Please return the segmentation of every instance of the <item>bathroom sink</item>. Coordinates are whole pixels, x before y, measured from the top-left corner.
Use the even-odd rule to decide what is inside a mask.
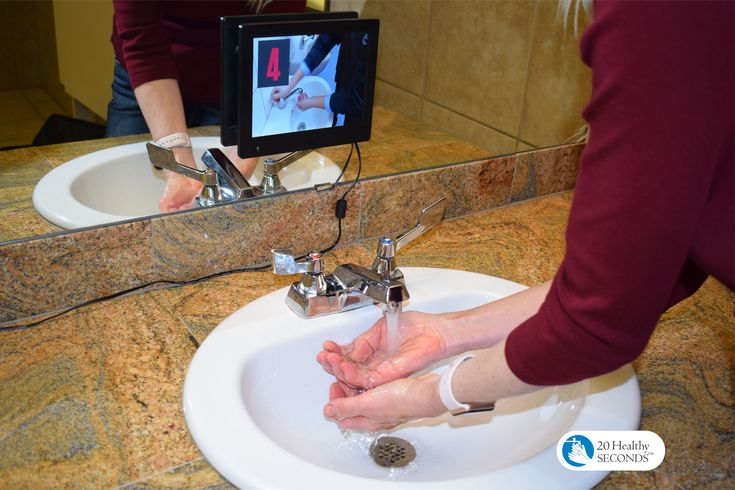
[[[65,229],[70,229],[119,221],[160,213],[158,205],[164,189],[163,171],[155,169],[150,163],[144,141],[115,147],[91,153],[64,163],[47,174],[38,182],[33,193],[33,203],[36,210],[47,220]],[[279,176],[284,187],[288,190],[300,189],[326,182],[333,182],[342,170],[333,162],[317,152],[313,152],[280,172]],[[192,137],[195,160],[200,164],[201,156],[206,149],[221,146],[218,137]],[[259,183],[263,173],[262,160],[249,181],[253,186]]]
[[[371,489],[387,479],[394,488],[414,488],[418,481],[423,489],[518,488],[589,488],[604,478],[606,472],[573,472],[565,469],[556,458],[555,447],[561,436],[571,430],[637,430],[640,416],[640,395],[636,377],[630,365],[610,374],[568,386],[548,388],[528,395],[499,401],[494,412],[425,419],[398,427],[389,433],[415,445],[416,459],[404,468],[384,468],[371,461],[368,447],[374,435],[358,433],[343,434],[334,423],[321,415],[332,379],[314,360],[325,338],[345,343],[370,326],[383,312],[376,306],[305,320],[296,316],[285,303],[287,287],[250,303],[223,321],[203,342],[191,362],[184,385],[184,413],[190,432],[203,455],[224,477],[240,488],[332,488]],[[404,267],[403,271],[412,299],[403,309],[437,312],[469,308],[525,289],[519,284],[488,276],[456,270]],[[448,361],[431,368],[441,370]]]

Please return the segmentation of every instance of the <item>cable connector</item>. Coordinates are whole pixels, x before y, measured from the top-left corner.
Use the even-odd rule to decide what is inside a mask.
[[[336,201],[335,212],[335,216],[340,220],[345,218],[347,210],[347,203],[346,199],[339,199]]]

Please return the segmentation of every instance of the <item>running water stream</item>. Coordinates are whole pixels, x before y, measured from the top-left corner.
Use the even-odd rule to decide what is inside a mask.
[[[398,302],[392,302],[389,304],[384,306],[384,314],[386,321],[387,345],[388,353],[389,355],[394,353],[398,350],[399,344],[398,336],[399,337],[398,331],[399,317],[402,310],[402,303]]]

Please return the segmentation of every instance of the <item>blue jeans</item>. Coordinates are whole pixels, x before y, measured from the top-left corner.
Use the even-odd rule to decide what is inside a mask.
[[[116,61],[114,68],[114,74],[112,86],[112,100],[108,103],[106,137],[123,136],[150,132],[148,128],[137,101],[126,70]],[[187,127],[191,127],[220,124],[220,112],[218,107],[208,104],[193,104],[184,102],[184,108]]]

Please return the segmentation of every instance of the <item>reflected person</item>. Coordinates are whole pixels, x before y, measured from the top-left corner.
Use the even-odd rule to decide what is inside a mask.
[[[219,98],[220,94],[220,42],[219,17],[224,16],[284,12],[304,12],[305,0],[222,0],[203,2],[178,0],[170,1],[150,0],[144,1],[114,0],[112,43],[114,48],[115,58],[112,98],[108,106],[106,137],[112,137],[150,132],[152,139],[163,146],[171,148],[178,162],[189,167],[196,167],[188,134],[189,127],[220,124]],[[159,205],[162,212],[190,208],[202,187],[201,183],[165,169],[166,186]],[[258,159],[239,159],[235,147],[229,147],[225,153],[246,177],[251,174]]]
[[[304,92],[298,96],[297,105],[302,111],[314,108],[324,109],[333,114],[343,114],[345,118],[344,125],[348,125],[353,121],[358,122],[362,119],[368,48],[368,33],[350,32],[352,33],[321,34],[314,43],[287,87],[277,87],[272,90],[271,95],[273,101],[277,103],[283,98],[288,97],[304,76],[309,76],[319,65],[335,46],[340,45],[335,77],[336,92],[322,96],[310,96]],[[333,125],[337,124],[336,116],[333,120]]]

